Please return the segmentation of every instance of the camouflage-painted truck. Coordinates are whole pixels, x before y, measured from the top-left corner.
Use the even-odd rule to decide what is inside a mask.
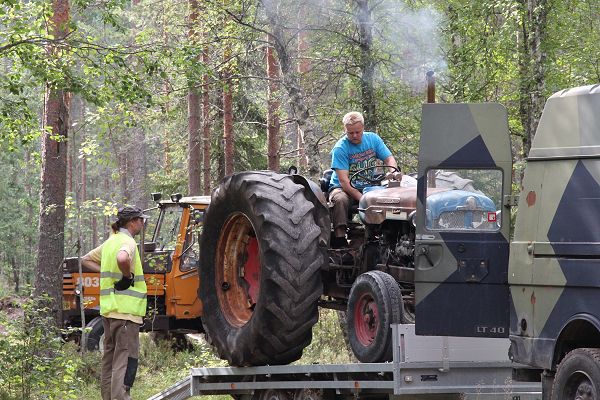
[[[535,367],[542,373],[544,399],[600,399],[600,225],[596,219],[600,206],[600,84],[559,91],[547,101],[528,156],[519,198],[511,196],[511,153],[505,111],[498,105],[424,105],[419,169],[420,189],[417,210],[417,227],[415,271],[417,334],[486,337],[511,337],[509,356],[512,360]],[[418,223],[427,208],[426,175],[431,169],[445,169],[490,171],[502,185],[502,208],[498,232],[446,231],[428,228]],[[509,208],[519,202],[513,239],[509,242]],[[529,369],[525,375],[521,369],[515,377],[526,379],[536,378]]]
[[[565,90],[549,98],[532,145],[519,197],[512,195],[512,156],[506,109],[499,104],[424,104],[416,188],[388,184],[387,189],[370,192],[359,205],[359,221],[348,233],[357,245],[345,250],[353,255],[353,265],[346,265],[338,251],[327,248],[331,231],[327,200],[318,185],[299,175],[284,175],[265,171],[243,172],[226,178],[214,192],[206,217],[202,241],[200,297],[206,309],[213,310],[202,322],[220,355],[234,365],[282,364],[296,360],[311,340],[311,329],[317,319],[317,305],[346,310],[351,346],[360,361],[385,361],[391,347],[389,325],[416,320],[416,334],[483,337],[511,337],[510,358],[534,368],[517,371],[516,378],[539,379],[543,371],[544,397],[558,399],[599,398],[600,377],[600,300],[596,300],[596,266],[600,267],[600,231],[595,211],[600,202],[600,90],[594,86]],[[441,187],[438,176],[457,175],[466,184]],[[514,241],[510,242],[510,208],[518,204]]]

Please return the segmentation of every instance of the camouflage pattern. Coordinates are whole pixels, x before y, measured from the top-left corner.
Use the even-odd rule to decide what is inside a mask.
[[[513,241],[508,246],[509,206],[513,201],[509,195],[511,163],[506,114],[497,104],[465,105],[440,104],[424,106],[419,166],[415,263],[417,334],[474,336],[507,336],[502,325],[510,320],[511,358],[517,362],[553,371],[569,351],[582,347],[600,348],[600,312],[597,289],[600,285],[600,224],[597,218],[600,202],[600,84],[565,90],[554,94],[546,103],[529,155],[520,193]],[[501,226],[497,232],[441,231],[428,229],[423,222],[427,214],[426,193],[428,169],[456,170],[460,176],[461,168],[497,168],[503,172],[503,200],[499,219]],[[473,262],[480,259],[479,270]],[[502,288],[510,289],[510,297]]]
[[[513,306],[510,330],[512,356],[516,361],[547,369],[553,369],[567,351],[577,347],[600,347],[600,310],[597,289],[600,285],[600,223],[597,217],[600,209],[600,85],[565,90],[554,94],[546,103],[529,155],[520,196],[514,238],[510,248],[509,282]]]
[[[423,109],[418,174],[415,262],[416,334],[427,335],[479,336],[508,337],[509,307],[509,295],[507,283],[508,253],[510,214],[504,205],[504,195],[510,193],[512,161],[506,109],[499,104],[424,104]],[[496,201],[499,213],[488,213],[491,222],[498,215],[499,228],[491,229],[434,229],[426,226],[425,222],[430,214],[425,199],[433,189],[426,189],[429,169],[452,171],[460,175],[466,171],[491,171],[498,181],[493,183],[500,189]]]

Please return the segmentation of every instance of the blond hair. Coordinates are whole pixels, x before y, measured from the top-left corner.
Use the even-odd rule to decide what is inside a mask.
[[[346,114],[345,114],[342,120],[343,124],[346,125],[352,125],[359,122],[363,124],[364,124],[364,118],[362,114],[359,112],[353,111]]]

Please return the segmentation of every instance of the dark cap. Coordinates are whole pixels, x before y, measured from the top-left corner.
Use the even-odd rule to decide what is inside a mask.
[[[141,208],[134,206],[126,206],[119,209],[117,215],[118,220],[129,220],[135,218],[149,218],[149,216],[144,214]]]

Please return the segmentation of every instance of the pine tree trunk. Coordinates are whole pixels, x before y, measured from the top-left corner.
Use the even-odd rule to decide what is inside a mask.
[[[97,222],[97,218],[95,215],[91,217],[91,235],[92,240],[91,244],[91,248],[96,248],[98,245],[98,231]]]
[[[548,0],[520,0],[521,12],[521,29],[519,66],[520,80],[519,113],[524,132],[522,141],[523,149],[523,156],[527,156],[540,119],[545,101],[545,70],[546,54],[543,48],[546,40],[547,17],[550,7]]]
[[[203,161],[203,195],[210,195],[211,181],[211,144],[210,113],[209,78],[208,74],[204,74],[202,80],[202,125]],[[209,50],[208,46],[205,46],[202,53],[202,63],[207,66],[209,62]]]
[[[42,142],[41,188],[40,199],[39,232],[37,252],[38,256],[34,295],[46,306],[46,315],[51,318],[58,329],[62,324],[62,266],[64,254],[64,240],[65,206],[68,149],[67,142],[69,123],[69,94],[61,90],[49,86],[46,94],[44,118],[44,125],[51,131],[43,133]],[[69,0],[53,0],[53,13],[50,23],[51,34],[58,39],[64,38],[67,32],[69,17]],[[54,48],[49,48],[50,56],[59,56]],[[48,296],[48,302],[44,301],[43,296]]]
[[[145,209],[148,200],[145,194],[146,167],[145,164],[146,155],[145,142],[145,133],[143,127],[139,126],[132,129],[132,134],[128,146],[129,150],[128,155],[128,161],[130,176],[128,177],[129,185],[128,191],[130,196],[129,199],[130,203]]]
[[[299,28],[298,37],[298,71],[300,80],[301,78],[310,71],[310,62],[306,56],[305,56],[309,48],[307,34],[306,30]],[[297,127],[296,144],[298,151],[298,166],[302,171],[307,169],[308,163],[305,150],[304,133],[299,127]],[[300,10],[299,20],[301,24],[304,20],[304,11]]]
[[[530,43],[532,66],[531,76],[532,80],[531,105],[531,115],[529,131],[532,139],[536,132],[546,99],[544,93],[545,87],[546,65],[545,67],[546,58],[546,54],[543,48],[546,38],[547,16],[550,8],[547,0],[528,0],[528,6],[532,29],[529,39]]]
[[[268,19],[274,46],[276,50],[281,70],[283,84],[287,92],[292,116],[297,123],[299,127],[304,133],[305,148],[308,159],[308,175],[315,179],[321,174],[319,141],[324,135],[320,126],[317,122],[310,117],[310,113],[305,101],[303,93],[298,81],[298,75],[287,46],[288,40],[286,39],[284,29],[277,13],[277,7],[265,7],[265,11]]]
[[[200,96],[196,88],[190,88],[188,94],[188,195],[200,195],[202,191],[201,182],[202,150],[202,142],[200,128]]]
[[[188,164],[187,168],[188,172],[188,195],[200,195],[202,191],[201,184],[201,163],[202,151],[200,125],[201,125],[200,106],[200,95],[198,91],[196,82],[190,81],[188,85]],[[188,37],[191,44],[198,46],[199,36],[198,30],[199,28],[199,12],[197,0],[190,0],[189,5],[190,9]]]
[[[125,146],[126,161],[128,174],[125,176],[127,183],[127,203],[135,205],[145,209],[148,200],[145,194],[146,178],[146,144],[144,127],[139,125],[132,128],[130,135],[126,135]],[[134,22],[130,33],[131,37],[131,42],[134,43],[136,35],[139,29]],[[141,0],[132,0],[132,6],[138,6]]]
[[[128,160],[126,152],[127,151],[125,141],[122,143],[118,143],[122,141],[114,139],[113,142],[113,151],[117,158],[118,167],[119,175],[119,183],[121,188],[122,198],[122,203],[128,203],[132,197],[129,191],[129,186],[128,182],[129,170]]]
[[[360,78],[361,99],[365,122],[365,130],[377,131],[378,119],[376,113],[376,106],[375,93],[373,83],[373,79],[375,71],[375,60],[372,49],[373,43],[373,20],[371,8],[368,0],[354,0],[356,11],[355,18],[359,34],[360,60],[361,80]]]
[[[27,260],[22,260],[22,264],[24,268],[22,275],[25,284],[31,284],[34,269],[37,265],[37,260],[33,257]],[[26,211],[26,220],[27,226],[33,226],[36,215],[33,204],[31,202],[27,202]],[[25,191],[28,199],[34,198],[36,190],[33,186],[29,184],[30,180],[26,178],[25,183]],[[33,240],[29,240],[24,249],[30,254],[35,254],[37,244]],[[25,165],[29,166],[32,161],[31,153],[28,150],[25,154]],[[29,176],[31,169],[28,168],[27,175]]]
[[[530,65],[530,58],[528,45],[529,41],[529,33],[528,22],[525,4],[525,0],[521,0],[521,14],[520,29],[518,37],[519,43],[519,57],[518,61],[519,77],[519,115],[523,129],[522,144],[522,156],[527,157],[531,143],[531,136],[529,131],[530,123],[530,104],[529,100],[530,86],[530,82],[528,78]]]
[[[21,269],[19,264],[16,258],[13,254],[13,256],[11,256],[11,268],[13,276],[14,288],[15,293],[19,295],[20,287],[20,271]]]
[[[266,48],[268,87],[267,100],[267,128],[268,148],[267,152],[268,158],[268,169],[274,171],[279,171],[280,167],[279,152],[281,140],[280,133],[279,110],[280,104],[278,99],[279,85],[279,66],[276,61],[274,54],[274,48],[269,45]]]
[[[221,85],[214,99],[216,112],[214,128],[216,133],[224,130],[223,126],[224,122],[224,106],[223,102],[224,98],[224,93],[223,88]],[[218,136],[221,138],[217,142],[217,148],[215,149],[217,157],[217,181],[220,181],[226,176],[225,171],[225,157],[224,140],[222,136]]]
[[[232,84],[230,71],[226,68],[223,74],[223,81],[225,85],[223,89],[223,129],[224,151],[224,170],[225,176],[233,175],[234,171],[234,149],[233,126],[232,93]],[[225,49],[225,60],[229,59],[229,50]]]

